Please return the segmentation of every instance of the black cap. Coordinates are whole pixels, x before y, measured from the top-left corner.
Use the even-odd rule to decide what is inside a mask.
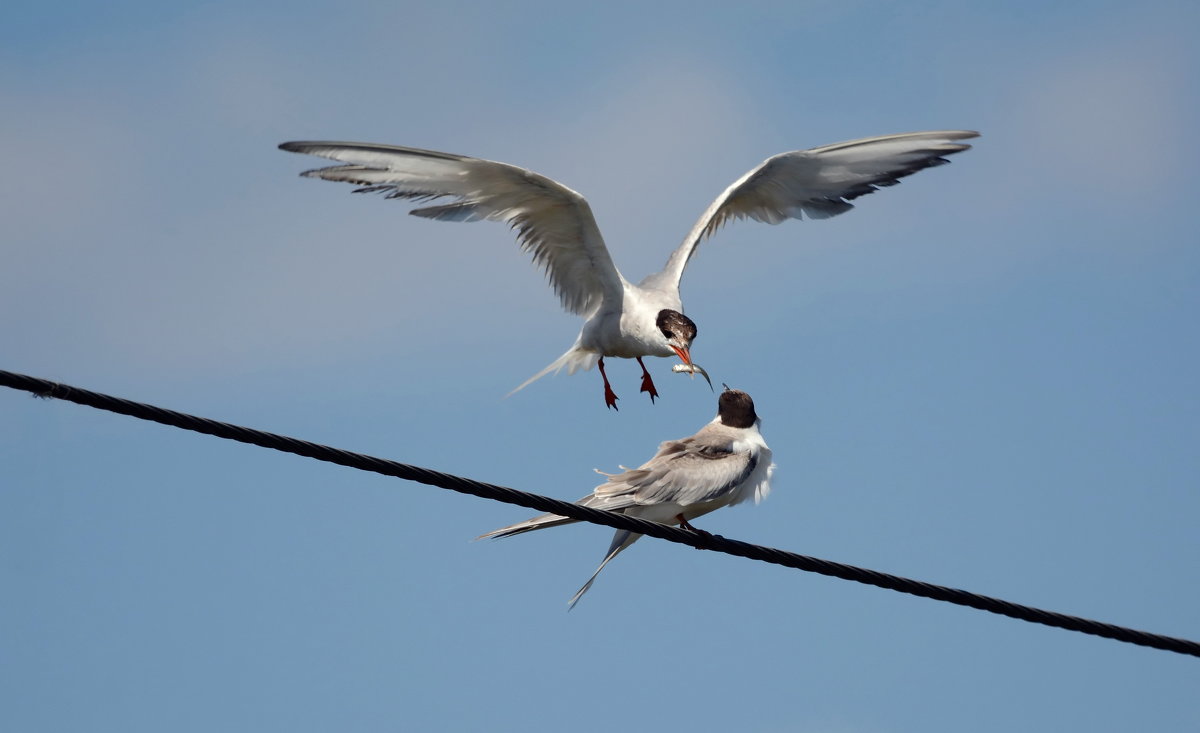
[[[748,428],[755,424],[757,417],[752,399],[746,392],[726,388],[719,397],[719,416],[722,424],[736,428]]]
[[[690,344],[695,338],[697,334],[696,324],[686,316],[676,310],[664,309],[659,312],[656,319],[656,325],[663,334],[670,338],[680,338],[684,344]]]

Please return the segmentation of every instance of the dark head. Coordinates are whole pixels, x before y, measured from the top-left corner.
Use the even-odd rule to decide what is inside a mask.
[[[734,428],[748,428],[755,424],[757,417],[752,399],[748,394],[742,391],[726,388],[719,397],[719,417],[722,424]]]
[[[697,328],[693,321],[678,311],[667,309],[659,311],[656,321],[656,326],[667,340],[668,346],[673,349],[686,364],[691,364],[690,347],[697,334]]]

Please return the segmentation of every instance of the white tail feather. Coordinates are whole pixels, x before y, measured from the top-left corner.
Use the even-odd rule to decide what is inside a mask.
[[[578,338],[571,348],[557,359],[507,394],[506,398],[511,396],[541,378],[552,372],[557,373],[566,367],[568,375],[580,370],[589,370],[599,361],[599,354],[581,349]]]
[[[599,574],[609,562],[613,559],[622,551],[638,540],[642,535],[633,533],[626,530],[618,530],[615,534],[611,545],[603,561],[588,580],[568,602],[568,610],[571,610],[591,587]]]
[[[579,520],[552,514],[545,514],[534,518],[501,528],[481,535],[474,539],[478,540],[483,539],[507,537],[531,531],[574,523]]]

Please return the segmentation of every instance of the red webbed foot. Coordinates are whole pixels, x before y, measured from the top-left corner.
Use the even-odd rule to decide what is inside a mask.
[[[641,357],[637,357],[637,360],[642,369],[642,379],[640,391],[648,393],[651,399],[653,404],[655,400],[659,395],[650,375],[643,362]]]

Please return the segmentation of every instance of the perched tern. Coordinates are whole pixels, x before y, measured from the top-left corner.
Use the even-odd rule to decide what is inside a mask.
[[[756,414],[751,397],[745,392],[726,388],[719,398],[717,416],[693,436],[662,443],[654,457],[636,469],[624,469],[620,474],[606,474],[609,479],[576,503],[697,531],[688,521],[724,506],[740,503],[752,497],[758,502],[767,496],[774,467],[772,455],[759,430],[761,421]],[[499,538],[577,522],[561,515],[546,514],[487,533],[478,538]],[[571,608],[589,590],[600,571],[618,554],[643,535],[618,529],[601,564],[569,602]]]
[[[451,200],[410,210],[412,215],[446,221],[502,220],[516,230],[518,243],[545,271],[564,308],[587,319],[570,350],[512,391],[516,392],[550,372],[566,368],[569,374],[598,365],[604,384],[605,405],[615,409],[617,397],[606,376],[604,357],[636,358],[642,370],[641,389],[654,401],[658,394],[642,356],[678,357],[690,365],[690,347],[697,334],[696,324],[684,314],[679,292],[680,278],[700,242],[731,220],[747,218],[776,225],[790,218],[826,219],[854,208],[850,201],[923,169],[946,163],[946,156],[971,148],[958,141],[978,137],[973,131],[930,131],[872,137],[775,155],[736,180],[707,208],[662,270],[633,285],[615,267],[585,197],[538,173],[508,164],[436,151],[367,143],[303,141],[282,143],[280,149],[334,159],[344,165],[305,171],[303,176],[357,184],[356,192],[385,192],[387,197],[425,203],[441,199]]]

